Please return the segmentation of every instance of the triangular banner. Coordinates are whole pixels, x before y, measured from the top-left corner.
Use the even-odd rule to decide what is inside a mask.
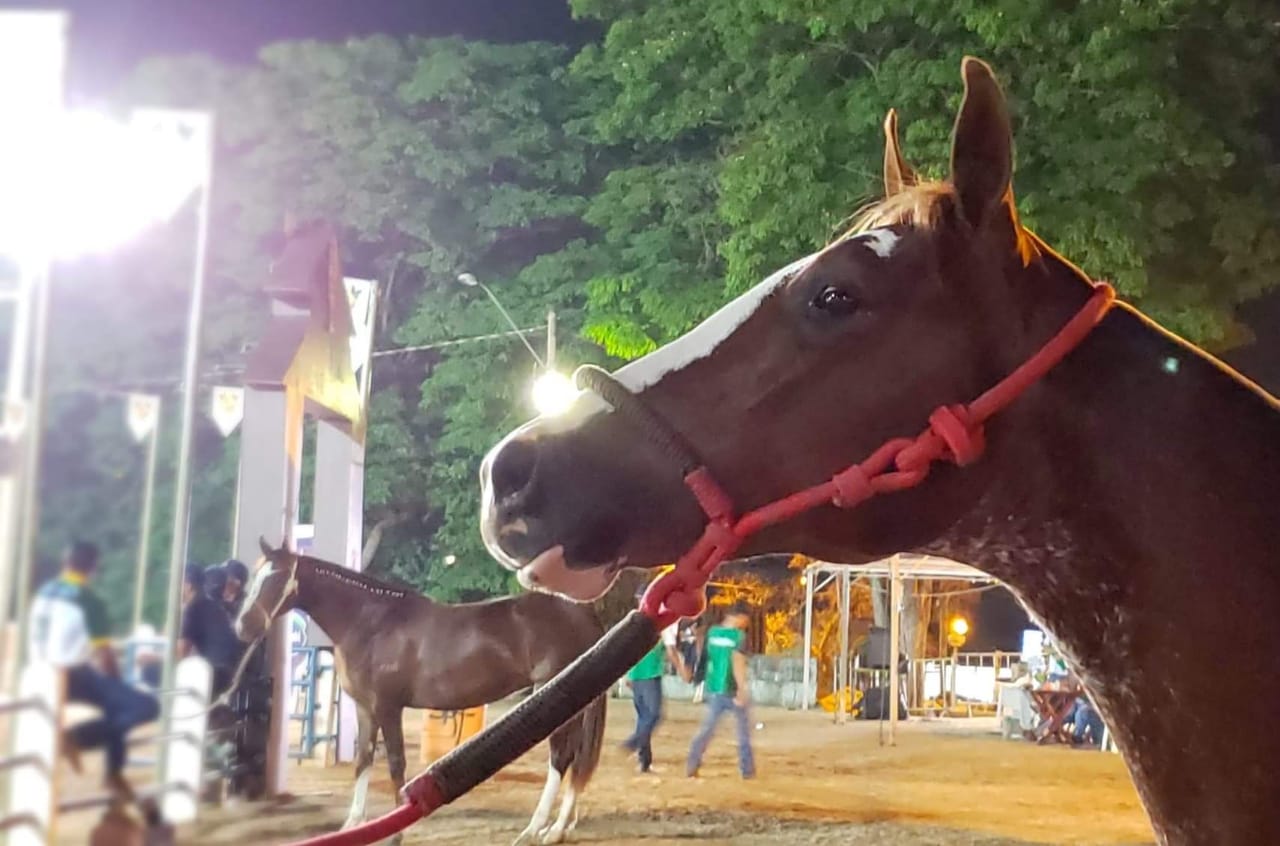
[[[243,387],[227,386],[215,386],[212,393],[211,418],[224,438],[228,436],[240,425],[244,415],[244,391]]]
[[[126,409],[126,417],[128,428],[136,441],[141,442],[154,430],[158,422],[160,407],[160,397],[152,394],[130,393],[127,398]]]

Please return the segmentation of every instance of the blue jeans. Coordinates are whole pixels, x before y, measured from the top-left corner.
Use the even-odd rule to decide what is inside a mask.
[[[1088,732],[1090,743],[1100,746],[1104,728],[1101,718],[1086,697],[1081,696],[1074,702],[1071,716],[1066,720],[1073,725],[1073,739],[1079,743],[1084,742]]]
[[[748,708],[736,704],[733,697],[725,694],[709,694],[706,699],[707,711],[700,729],[692,740],[686,768],[687,774],[692,775],[698,771],[710,740],[721,718],[727,713],[733,713],[735,717],[739,766],[740,773],[745,777],[754,776],[755,771],[750,732],[751,728],[750,717]]]
[[[119,775],[127,762],[126,737],[134,727],[155,720],[159,714],[159,703],[155,698],[119,679],[104,674],[87,665],[80,665],[69,669],[67,673],[67,701],[94,705],[101,711],[101,716],[78,724],[69,730],[77,746],[83,749],[106,748],[107,775]]]
[[[624,747],[636,752],[639,766],[642,771],[647,771],[652,763],[651,737],[662,717],[662,678],[632,680],[633,703],[636,713],[636,728],[630,738],[624,742]]]

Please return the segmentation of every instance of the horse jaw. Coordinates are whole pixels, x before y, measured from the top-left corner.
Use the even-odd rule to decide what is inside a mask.
[[[615,565],[578,569],[570,568],[565,559],[563,546],[555,546],[545,551],[517,571],[517,578],[521,585],[527,589],[557,594],[578,602],[591,602],[604,595],[616,580],[621,567]]]

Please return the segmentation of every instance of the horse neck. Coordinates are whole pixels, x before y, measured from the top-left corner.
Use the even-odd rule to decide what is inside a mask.
[[[1280,757],[1280,733],[1255,731],[1270,722],[1280,689],[1272,655],[1280,638],[1280,569],[1274,565],[1280,534],[1274,487],[1280,476],[1280,411],[1275,402],[1209,358],[1167,335],[1130,309],[1117,306],[1078,349],[991,432],[999,480],[939,546],[945,553],[973,563],[1005,581],[1058,641],[1085,681],[1118,738],[1161,837],[1188,843],[1280,842],[1280,830],[1256,785],[1252,792],[1238,790],[1240,774],[1267,772]],[[1067,315],[1085,295],[1079,284],[1053,311]]]
[[[402,601],[407,592],[399,588],[383,587],[369,582],[357,573],[323,561],[304,556],[299,559],[297,608],[307,613],[339,648],[348,638],[362,638],[361,632],[372,626],[376,627],[384,618],[381,611]],[[417,597],[424,603],[430,602],[424,597]]]

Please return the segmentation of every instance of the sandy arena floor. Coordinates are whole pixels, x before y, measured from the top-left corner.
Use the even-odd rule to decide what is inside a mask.
[[[614,699],[601,767],[580,805],[581,819],[572,842],[659,846],[693,841],[711,844],[883,844],[887,846],[1011,846],[1015,844],[1144,844],[1154,839],[1119,755],[1000,740],[989,721],[910,722],[901,727],[897,747],[880,746],[878,724],[832,725],[829,716],[761,709],[755,716],[766,725],[754,735],[760,777],[749,783],[737,778],[731,727],[725,722],[708,755],[701,780],[682,778],[683,755],[701,712],[696,706],[673,704],[655,744],[660,776],[640,776],[617,745],[631,728],[631,703]],[[330,768],[306,762],[289,773],[290,800],[207,809],[199,823],[180,833],[180,842],[192,846],[238,846],[285,843],[336,828],[344,818],[350,795],[350,767]],[[523,828],[540,792],[546,768],[544,747],[523,758],[488,784],[409,830],[405,844],[507,844]],[[390,810],[393,801],[384,761],[379,759],[370,795],[370,815]],[[91,814],[63,819],[59,844],[84,844]],[[413,712],[405,719],[411,772],[418,771],[416,743],[421,717]]]

